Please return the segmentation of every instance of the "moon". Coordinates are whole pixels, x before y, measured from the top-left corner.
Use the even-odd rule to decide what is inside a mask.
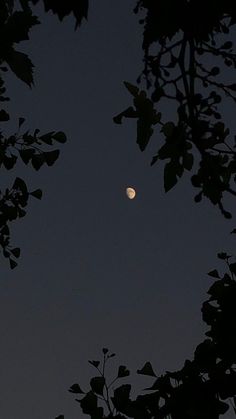
[[[136,194],[136,193],[135,189],[131,187],[127,187],[126,190],[126,194],[128,198],[132,200],[133,199],[135,198]]]

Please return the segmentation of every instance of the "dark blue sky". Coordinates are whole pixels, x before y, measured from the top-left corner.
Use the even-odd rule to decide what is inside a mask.
[[[33,201],[24,220],[17,223],[13,230],[14,243],[21,246],[22,254],[18,269],[9,272],[7,263],[3,265],[0,286],[0,324],[1,342],[0,353],[1,365],[0,382],[1,394],[0,417],[8,419],[53,419],[62,412],[67,419],[75,419],[83,416],[67,389],[75,382],[85,384],[93,372],[86,360],[98,358],[103,345],[118,353],[113,365],[126,364],[134,372],[147,360],[151,361],[157,373],[180,368],[187,357],[191,358],[194,348],[204,337],[205,326],[202,322],[200,309],[210,283],[206,273],[217,266],[216,252],[223,250],[230,251],[234,248],[234,238],[228,234],[235,226],[233,222],[225,221],[217,210],[207,203],[195,205],[189,179],[184,180],[172,191],[166,195],[163,189],[162,171],[156,166],[150,168],[150,161],[159,139],[157,133],[145,155],[139,151],[135,141],[135,123],[113,124],[112,117],[131,104],[131,99],[121,82],[125,80],[134,83],[142,68],[141,32],[137,18],[132,12],[134,1],[116,2],[104,0],[91,3],[88,22],[74,33],[74,19],[68,18],[61,24],[50,14],[44,15],[41,8],[37,9],[44,23],[35,28],[30,42],[23,45],[35,64],[35,88],[30,90],[12,76],[7,79],[12,119],[10,130],[16,130],[18,117],[26,116],[25,128],[39,128],[44,132],[55,130],[65,130],[69,140],[61,149],[60,159],[53,168],[42,168],[38,173],[19,164],[14,174],[6,173],[3,177],[9,185],[16,175],[23,177],[32,188],[42,187],[44,193],[42,201]],[[137,198],[131,201],[126,198],[125,188],[130,185],[137,189]],[[133,375],[133,383],[139,380]],[[163,111],[168,112],[167,104]]]

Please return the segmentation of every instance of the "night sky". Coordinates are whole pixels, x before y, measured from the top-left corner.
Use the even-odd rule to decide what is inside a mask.
[[[132,12],[134,0],[112,2],[108,0],[91,2],[88,22],[75,32],[73,17],[66,18],[62,24],[51,14],[44,14],[41,7],[36,8],[43,23],[32,31],[31,41],[18,48],[28,53],[35,65],[35,87],[31,90],[13,76],[7,76],[8,93],[11,98],[8,108],[12,116],[9,132],[16,130],[19,116],[26,116],[25,129],[40,128],[43,133],[53,130],[62,130],[68,135],[68,142],[61,147],[61,156],[53,168],[44,167],[38,172],[19,163],[13,173],[2,173],[3,182],[9,185],[16,176],[24,177],[30,189],[43,188],[43,201],[32,200],[26,217],[15,224],[12,235],[13,244],[21,246],[22,254],[18,267],[10,272],[7,262],[3,261],[0,285],[0,329],[1,335],[0,358],[0,417],[6,419],[52,419],[63,413],[66,419],[84,418],[73,396],[66,390],[77,381],[84,389],[94,371],[87,360],[98,358],[104,345],[118,354],[113,362],[115,369],[120,364],[127,365],[133,373],[130,381],[140,385],[134,372],[149,360],[158,374],[181,368],[186,358],[191,358],[196,345],[203,340],[206,326],[201,319],[201,304],[207,297],[206,292],[212,282],[205,273],[220,266],[215,255],[220,251],[232,251],[236,240],[228,233],[235,227],[235,223],[224,219],[217,209],[206,202],[196,205],[193,200],[194,193],[187,175],[167,196],[163,187],[163,169],[156,166],[150,167],[151,158],[156,150],[160,135],[156,134],[146,152],[142,154],[137,147],[135,122],[126,122],[121,126],[113,124],[112,118],[131,104],[131,98],[123,85],[124,79],[134,84],[142,68],[142,34],[137,17]],[[128,200],[124,192],[127,186],[134,186],[138,194],[135,200]],[[168,112],[167,103],[161,111]]]

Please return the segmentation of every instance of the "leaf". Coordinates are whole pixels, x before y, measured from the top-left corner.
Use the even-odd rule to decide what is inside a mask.
[[[166,137],[170,137],[172,136],[174,132],[175,126],[173,122],[169,122],[165,123],[162,129],[162,131]]]
[[[124,81],[124,84],[128,91],[135,97],[139,94],[139,88],[136,86],[135,86],[128,82]]]
[[[232,273],[236,275],[236,263],[233,263],[229,265],[230,270]]]
[[[136,112],[133,107],[129,107],[124,111],[114,117],[113,118],[113,122],[117,124],[121,124],[122,122],[123,117],[126,118],[137,118],[138,116],[137,110]]]
[[[10,256],[10,252],[9,252],[5,249],[3,247],[3,254],[5,258],[9,258]]]
[[[10,119],[9,115],[6,111],[2,109],[1,111],[0,109],[0,121],[3,122],[8,121]]]
[[[26,215],[26,211],[22,209],[19,207],[18,210],[18,216],[21,218],[25,216]]]
[[[25,182],[21,178],[17,177],[14,182],[13,187],[13,189],[19,190],[21,191],[23,195],[27,196],[28,194],[28,190]]]
[[[13,248],[15,249],[11,249],[11,253],[17,258],[21,257],[20,256],[20,248]]]
[[[90,380],[90,382],[91,388],[93,392],[99,394],[99,395],[103,395],[103,389],[105,384],[105,380],[104,377],[95,377]]]
[[[17,262],[10,258],[9,261],[11,270],[12,269],[13,269],[17,266]]]
[[[119,411],[122,412],[126,409],[130,402],[129,396],[130,394],[131,389],[131,385],[127,384],[119,387],[114,390],[114,397],[111,397],[111,399],[115,408]]]
[[[53,140],[54,138],[57,142],[61,143],[65,143],[67,140],[67,138],[64,132],[60,131],[58,132],[56,132],[53,136]]]
[[[109,355],[108,354],[108,358],[111,358],[117,356],[115,355],[117,354],[113,353]]]
[[[44,153],[45,159],[46,162],[48,166],[52,166],[55,162],[59,156],[60,152],[59,150],[52,150],[54,151],[46,152]]]
[[[86,394],[86,395],[83,399],[79,401],[80,405],[82,409],[83,413],[90,415],[94,413],[97,409],[97,396],[91,391]]]
[[[31,61],[27,55],[23,53],[17,51],[11,48],[5,58],[7,63],[15,75],[24,82],[25,82],[30,88],[33,83],[33,65]]]
[[[221,252],[217,254],[218,258],[224,260],[228,259],[230,257],[227,253],[223,252]]]
[[[10,156],[12,157],[4,156],[3,163],[5,167],[7,170],[11,170],[14,166],[17,160],[17,157],[13,155]]]
[[[30,195],[40,200],[41,200],[42,196],[42,190],[40,189],[36,189],[36,190],[30,193]]]
[[[219,74],[220,72],[220,71],[219,67],[215,66],[215,68],[214,66],[210,72],[210,75],[215,76]]]
[[[39,137],[40,140],[48,145],[52,145],[53,143],[52,138],[54,134],[54,131],[50,132]]]
[[[108,349],[107,348],[103,348],[102,351],[105,356],[108,352]]]
[[[90,364],[96,368],[99,366],[100,362],[101,361],[88,361]]]
[[[224,43],[221,47],[221,49],[228,49],[232,48],[233,44],[231,41],[228,41]]]
[[[120,367],[119,365],[118,373],[117,377],[120,378],[125,377],[130,375],[130,371],[128,370],[126,366],[121,365]]]
[[[175,167],[172,163],[173,162],[170,162],[165,165],[164,174],[164,184],[165,192],[167,192],[175,186],[177,182],[176,168]]]
[[[34,154],[31,160],[31,163],[34,169],[38,171],[44,163],[45,161],[45,157],[44,153],[39,153],[41,154],[35,154],[37,155]]]
[[[75,394],[84,394],[84,392],[77,383],[76,383],[72,385],[68,391]]]
[[[139,370],[137,370],[137,373],[142,375],[146,375],[156,377],[156,375],[153,370],[152,366],[150,362],[146,362],[143,367]]]
[[[234,91],[236,91],[236,84],[234,83],[235,84],[228,85],[228,89],[229,88]]]
[[[144,151],[148,144],[151,137],[153,133],[152,122],[147,116],[147,118],[143,117],[143,118],[138,119],[137,124],[137,143],[139,146],[141,151]]]
[[[9,18],[5,27],[6,35],[10,42],[13,43],[17,43],[24,40],[28,40],[29,38],[29,31],[31,27],[39,23],[37,16],[33,16],[29,8],[27,12],[23,11],[15,11]]]
[[[206,274],[214,278],[220,278],[218,271],[216,269],[214,270],[213,270],[207,273],[209,274]]]
[[[21,117],[19,119],[18,125],[19,129],[24,122],[25,122],[25,118]]]
[[[32,149],[23,149],[19,150],[19,153],[21,158],[23,162],[27,165],[33,156],[34,154],[34,150]]]
[[[183,157],[183,165],[186,170],[190,171],[192,169],[194,160],[193,155],[189,153],[185,153]]]

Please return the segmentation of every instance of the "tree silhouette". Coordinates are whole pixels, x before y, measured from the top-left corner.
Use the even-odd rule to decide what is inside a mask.
[[[30,87],[33,85],[33,65],[30,59],[26,54],[19,51],[15,46],[21,42],[29,39],[29,32],[36,25],[40,23],[37,17],[32,12],[32,4],[38,3],[38,0],[22,0],[18,2],[11,0],[0,0],[0,35],[1,39],[0,52],[0,102],[5,102],[10,99],[5,96],[6,89],[4,85],[4,73],[10,70],[22,81]],[[44,163],[51,167],[59,157],[59,150],[53,148],[55,143],[66,143],[66,135],[60,131],[52,131],[42,135],[37,127],[32,134],[27,130],[22,130],[25,120],[22,116],[19,120],[18,131],[10,136],[5,136],[2,128],[0,132],[0,166],[8,170],[13,170],[16,163],[19,157],[25,165],[31,165],[34,170],[39,170]],[[42,192],[40,188],[33,191],[29,192],[26,184],[24,180],[17,177],[12,186],[4,191],[0,190],[0,244],[3,256],[9,259],[10,267],[13,268],[17,266],[16,260],[20,255],[20,248],[11,246],[9,225],[13,221],[26,215],[26,208],[30,195],[41,200]],[[88,5],[88,1],[84,0],[78,2],[74,1],[60,2],[53,0],[44,0],[45,10],[57,14],[60,20],[70,13],[74,14],[76,21],[76,27],[81,24],[82,19],[87,17]],[[10,117],[8,113],[5,109],[0,109],[0,121],[3,125],[10,122]]]
[[[144,68],[138,79],[139,84],[143,79],[150,94],[150,99],[145,91],[126,82],[125,86],[133,97],[133,104],[114,118],[115,123],[121,123],[123,118],[137,118],[137,142],[141,151],[145,150],[154,132],[154,127],[159,125],[158,150],[152,161],[152,165],[161,160],[165,161],[164,176],[164,185],[166,193],[175,185],[185,172],[193,172],[192,185],[200,190],[194,200],[199,203],[204,195],[214,204],[218,206],[225,217],[230,218],[232,214],[224,209],[223,200],[226,193],[236,196],[235,183],[236,179],[235,144],[236,137],[231,134],[221,116],[220,109],[223,96],[236,102],[236,85],[233,81],[225,83],[224,76],[234,79],[234,72],[228,70],[236,68],[236,56],[230,36],[230,30],[236,22],[236,14],[230,3],[221,1],[212,2],[182,0],[178,2],[161,0],[157,2],[140,0],[135,9],[135,13],[146,13],[140,21],[144,28],[143,34]],[[174,103],[176,107],[175,121],[168,121],[162,113],[161,103],[163,99]],[[197,172],[194,159],[198,164]]]
[[[174,372],[167,372],[159,377],[156,375],[150,362],[146,362],[142,368],[137,370],[137,374],[149,376],[154,379],[152,386],[145,389],[143,393],[132,400],[130,396],[131,390],[131,384],[124,384],[118,385],[121,379],[126,378],[130,373],[126,366],[119,366],[117,375],[109,381],[106,376],[106,366],[110,359],[116,355],[103,348],[103,361],[88,361],[99,373],[91,379],[89,388],[86,392],[76,383],[70,387],[69,392],[75,394],[83,413],[97,419],[112,418],[119,419],[123,418],[146,419],[156,418],[191,419],[197,418],[210,419],[217,419],[226,412],[231,404],[236,414],[236,326],[235,322],[236,312],[236,264],[232,257],[223,252],[218,254],[219,259],[225,261],[227,271],[221,276],[216,269],[207,274],[217,279],[208,291],[209,299],[202,305],[202,316],[209,328],[206,333],[207,339],[198,345],[191,360],[186,360],[182,369]]]

